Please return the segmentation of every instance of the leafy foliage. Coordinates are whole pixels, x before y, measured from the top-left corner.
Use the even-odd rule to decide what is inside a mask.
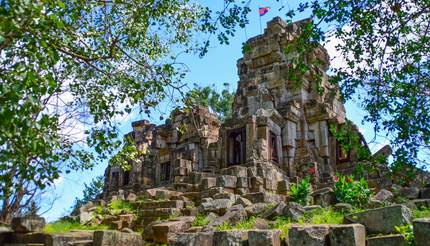
[[[234,93],[230,92],[228,83],[223,83],[224,89],[219,93],[211,86],[200,87],[197,85],[191,90],[186,93],[183,100],[185,107],[189,108],[193,105],[198,105],[206,107],[209,107],[210,110],[217,114],[217,115],[222,121],[230,117],[232,112],[232,106],[234,98]]]
[[[412,212],[412,216],[414,219],[423,218],[430,218],[430,208],[426,208],[422,209],[413,209]]]
[[[395,227],[395,231],[404,236],[406,242],[405,244],[406,246],[410,246],[415,245],[415,242],[413,230],[413,226],[409,224],[404,224],[406,225],[396,226]]]
[[[86,204],[91,201],[96,201],[102,193],[103,192],[104,184],[104,176],[99,176],[95,178],[88,184],[84,183],[83,197],[81,199],[77,198],[75,198],[75,203],[73,207],[73,211],[77,211],[81,206]]]
[[[148,114],[161,101],[166,99],[167,88],[177,90],[182,88],[184,75],[188,70],[178,60],[177,54],[198,52],[202,55],[208,51],[209,41],[201,43],[197,41],[196,34],[216,35],[221,43],[228,43],[228,39],[234,36],[234,29],[247,23],[246,14],[250,11],[246,6],[226,0],[222,11],[216,12],[187,0],[161,1],[58,1],[0,1],[0,98],[2,105],[0,112],[0,204],[0,220],[9,221],[13,215],[18,215],[31,199],[57,179],[62,171],[89,169],[100,160],[108,158],[113,151],[121,145],[116,118],[137,109]]]
[[[308,205],[310,201],[311,195],[311,185],[308,177],[307,177],[303,179],[297,184],[293,184],[289,193],[290,200],[294,202],[296,202],[302,205]]]
[[[281,230],[280,238],[282,239],[286,239],[288,236],[289,228],[290,228],[292,224],[289,218],[284,217],[280,216],[281,217],[276,217],[275,222],[271,226],[272,229],[276,229]]]
[[[256,219],[257,218],[252,216],[247,219],[243,221],[240,221],[233,225],[232,225],[226,221],[227,222],[225,222],[219,226],[216,227],[216,230],[220,231],[235,230],[247,230],[252,229]]]
[[[208,220],[204,214],[198,213],[200,214],[197,214],[194,221],[192,225],[195,226],[204,226],[208,225],[210,221]]]
[[[366,146],[361,141],[358,130],[355,130],[353,124],[348,119],[344,124],[340,125],[330,125],[330,131],[339,143],[343,152],[348,153],[352,152],[357,154],[357,159],[361,161],[364,160],[369,160],[371,157],[370,152]]]
[[[321,209],[316,209],[305,213],[304,217],[302,217],[299,221],[299,223],[320,224],[342,224],[343,222],[344,214],[340,213],[341,212],[336,212],[332,209],[328,208],[325,208]]]
[[[314,20],[312,27],[306,25],[303,29],[304,43],[313,43],[327,38],[336,40],[338,44],[335,48],[340,52],[341,66],[332,69],[332,83],[339,83],[344,100],[356,98],[368,113],[364,120],[374,124],[375,132],[385,131],[394,148],[394,166],[400,170],[404,167],[411,167],[426,163],[424,158],[419,157],[428,153],[430,138],[430,93],[428,83],[430,79],[430,34],[428,26],[430,19],[430,10],[428,0],[412,0],[398,1],[384,0],[372,1],[368,0],[360,1],[330,0],[310,0],[301,2],[296,10],[291,10],[285,15],[292,20],[298,13],[311,13]],[[309,65],[299,62],[296,70],[306,70]],[[307,50],[312,49],[311,44],[302,48]],[[297,56],[304,61],[305,56]]]
[[[336,178],[337,179],[334,185],[334,191],[336,198],[339,202],[351,204],[351,205],[360,207],[368,203],[371,193],[370,188],[369,190],[367,182],[363,177],[358,181],[354,180],[352,176],[337,175]]]

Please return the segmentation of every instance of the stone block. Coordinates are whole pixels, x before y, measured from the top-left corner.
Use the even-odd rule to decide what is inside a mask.
[[[210,233],[201,232],[197,233],[179,233],[177,234],[169,240],[169,245],[174,246],[212,246],[213,244],[213,233]]]
[[[236,187],[239,188],[248,188],[248,178],[244,177],[238,177],[237,180]]]
[[[430,218],[423,218],[421,219],[417,219],[413,221],[413,229],[414,233],[415,243],[416,246],[420,246],[429,245],[430,243]]]
[[[184,201],[180,200],[172,200],[168,201],[147,201],[134,203],[136,208],[141,209],[148,209],[167,208],[175,208],[180,209],[184,207]]]
[[[382,189],[372,198],[380,201],[392,201],[394,197],[394,194],[391,192],[385,189]]]
[[[334,206],[334,211],[339,212],[345,213],[349,213],[353,209],[352,205],[351,205],[347,203],[336,203]]]
[[[216,199],[210,202],[204,203],[202,203],[198,208],[200,212],[214,212],[220,214],[224,214],[226,210],[234,204],[234,202],[229,199]]]
[[[93,246],[141,246],[143,243],[142,236],[136,233],[127,233],[116,231],[108,230],[105,230],[101,231],[95,231],[94,234],[93,242]]]
[[[236,188],[237,178],[237,177],[229,175],[219,175],[217,179],[217,186],[222,187],[232,188]]]
[[[264,192],[257,192],[253,193],[249,193],[244,196],[246,198],[252,202],[253,203],[269,203],[280,202],[282,199],[277,195],[272,193]]]
[[[419,198],[419,194],[420,192],[419,188],[415,187],[400,187],[398,190],[398,195],[401,195],[399,196],[404,197],[410,199],[417,199]]]
[[[393,206],[385,207],[374,209],[367,210],[362,212],[352,214],[345,216],[344,221],[346,223],[356,223],[363,224],[369,234],[380,234],[378,233],[386,234],[395,233],[395,226],[399,226],[405,224],[411,223],[411,212],[406,206],[402,205],[395,205]]]
[[[281,244],[280,237],[281,231],[279,230],[251,230],[249,231],[248,232],[248,245],[251,246],[280,246]]]
[[[70,245],[74,245],[79,246],[77,245],[87,246],[91,245],[92,246],[93,238],[93,232],[89,231],[73,231],[71,232],[55,234],[47,234],[45,239],[44,246],[57,246]],[[27,244],[27,246],[29,246],[32,244]],[[31,242],[34,243],[34,241]]]
[[[45,226],[45,219],[41,217],[33,216],[28,216],[26,217],[16,217],[12,219],[11,226],[13,230],[13,231],[22,233],[33,232],[42,232]]]
[[[365,227],[360,224],[351,224],[349,225],[330,225],[329,232],[329,236],[330,246],[366,246],[366,236]]]
[[[287,244],[293,246],[297,245],[316,246],[325,246],[327,245],[329,230],[329,226],[325,225],[293,225],[289,230],[288,235],[288,239],[289,243]]]
[[[335,204],[336,201],[333,189],[328,187],[313,191],[312,194],[314,201],[315,204],[320,205],[324,207],[328,207]]]
[[[265,211],[268,206],[268,204],[264,203],[257,203],[249,206],[245,207],[245,211],[246,211],[248,216],[256,216],[260,214]]]
[[[252,202],[247,199],[240,196],[238,198],[237,196],[236,203],[236,204],[240,204],[244,206],[244,207],[251,206],[252,204]]]
[[[290,189],[290,185],[288,181],[289,180],[282,180],[277,182],[277,189],[278,193],[283,194],[287,194]]]
[[[211,187],[215,187],[217,183],[217,179],[212,177],[207,177],[209,178],[203,178],[201,181],[201,189],[205,190],[211,188]]]
[[[404,246],[405,244],[405,240],[403,236],[399,234],[395,235],[387,235],[381,236],[371,237],[366,240],[367,242],[367,246]],[[427,245],[429,244],[424,244]]]
[[[207,226],[207,228],[211,228],[222,225],[223,223],[228,222],[228,223],[233,225],[239,222],[239,221],[243,221],[247,216],[247,214],[245,210],[242,205],[236,205],[232,207],[227,209],[226,213],[222,216],[214,218]]]
[[[237,177],[242,177],[246,178],[248,176],[247,173],[247,167],[241,166],[231,166],[233,167],[226,168],[222,170],[222,174],[229,175]]]
[[[214,232],[213,241],[213,246],[241,246],[246,245],[248,239],[248,235],[247,231],[241,230],[235,230],[233,231],[218,231]]]
[[[173,236],[173,233],[183,232],[190,228],[192,224],[185,221],[179,220],[181,221],[170,221],[164,222],[157,224],[152,227],[153,235],[153,241],[159,243],[167,243],[169,238],[169,237]]]
[[[261,191],[259,190],[264,189],[264,179],[260,177],[251,177],[250,180],[250,188],[255,191]]]
[[[289,218],[293,221],[296,221],[304,215],[305,210],[303,206],[297,203],[293,202],[289,202],[285,207],[283,213],[283,215]]]
[[[430,199],[430,187],[424,187],[426,188],[422,188],[420,189],[420,193],[419,197],[422,199]]]
[[[260,216],[265,219],[270,219],[270,220],[283,215],[283,212],[286,206],[286,204],[282,201],[273,207],[263,212]]]

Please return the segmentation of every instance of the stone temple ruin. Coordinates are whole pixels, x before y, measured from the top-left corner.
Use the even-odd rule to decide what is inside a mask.
[[[280,194],[286,191],[289,182],[313,174],[315,184],[329,183],[336,172],[349,171],[348,167],[356,158],[354,153],[344,153],[336,140],[329,130],[329,126],[343,124],[345,120],[345,108],[340,100],[337,86],[329,83],[326,72],[329,66],[329,56],[323,46],[317,46],[306,59],[316,59],[318,65],[311,65],[311,70],[302,77],[300,87],[287,79],[287,74],[293,63],[294,54],[285,54],[284,49],[299,33],[301,22],[288,25],[280,18],[276,18],[269,22],[264,34],[250,39],[246,44],[251,48],[237,63],[239,80],[233,106],[233,116],[222,124],[207,108],[194,106],[190,112],[175,110],[165,124],[157,126],[145,120],[133,122],[133,131],[128,134],[141,150],[147,150],[149,154],[134,162],[130,171],[123,171],[120,167],[110,166],[105,171],[106,183],[104,197],[107,198],[121,194],[138,193],[150,188],[165,186],[181,192],[190,192],[203,191],[213,187],[223,187],[237,194],[243,195],[254,192],[269,191]],[[316,80],[317,75],[323,79],[318,86]],[[360,133],[357,131],[363,145],[367,145]]]

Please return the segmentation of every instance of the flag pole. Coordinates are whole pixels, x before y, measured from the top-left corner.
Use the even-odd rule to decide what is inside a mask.
[[[260,30],[260,34],[262,34],[262,30],[261,17],[260,10],[260,6],[258,6],[259,12],[258,10],[259,18]]]

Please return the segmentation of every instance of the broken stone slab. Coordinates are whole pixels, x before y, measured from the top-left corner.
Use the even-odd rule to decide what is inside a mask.
[[[76,230],[78,231],[73,231],[65,233],[53,234],[46,234],[44,245],[47,246],[53,246],[74,245],[93,245],[93,232],[89,231],[82,231]],[[27,244],[27,246],[31,245],[32,244]]]
[[[269,219],[271,220],[275,218],[275,217],[282,216],[287,205],[282,201],[281,201],[273,207],[263,212],[260,216],[265,219]]]
[[[278,193],[283,194],[287,194],[290,189],[290,182],[289,184],[288,180],[280,180],[282,181],[278,181],[277,185],[277,189]]]
[[[328,225],[292,225],[288,232],[288,244],[293,246],[297,245],[316,246],[327,246],[326,242],[328,241],[329,227]]]
[[[247,215],[246,211],[245,210],[242,205],[236,205],[229,208],[227,209],[226,213],[222,216],[218,217],[214,219],[205,227],[203,231],[207,231],[212,229],[213,228],[221,225],[227,222],[233,225],[237,223],[246,219]]]
[[[218,231],[214,232],[213,239],[213,245],[216,246],[241,246],[246,245],[248,239],[248,235],[247,231],[243,230],[234,230],[230,231]]]
[[[256,203],[249,206],[245,207],[245,211],[247,212],[248,216],[256,216],[260,214],[266,210],[269,205],[268,203]]]
[[[256,218],[254,222],[253,221],[253,225],[252,228],[255,229],[261,230],[265,230],[269,229],[269,225],[267,221],[263,219],[259,218]]]
[[[283,211],[283,215],[289,218],[293,221],[297,221],[304,215],[305,211],[303,206],[297,203],[293,202],[289,202],[285,207]]]
[[[214,212],[218,214],[224,214],[227,208],[231,207],[234,203],[234,202],[229,199],[216,199],[210,202],[204,203],[203,203],[199,206],[198,210],[201,212],[206,212],[204,213],[210,212]]]
[[[214,194],[213,199],[228,199],[232,201],[234,204],[236,201],[236,195],[232,193],[219,193],[215,195]]]
[[[217,177],[217,186],[221,187],[232,188],[236,188],[237,178],[237,177],[229,175],[221,175]]]
[[[417,219],[413,221],[413,229],[414,233],[415,243],[416,246],[420,246],[429,245],[430,243],[430,218],[423,218],[421,219]]]
[[[83,224],[84,224],[92,220],[93,216],[93,211],[92,209],[96,207],[93,202],[88,202],[88,203],[84,205],[79,208],[79,215],[80,223]]]
[[[322,209],[322,206],[318,205],[307,205],[309,206],[305,206],[303,207],[306,212],[313,212],[311,211]]]
[[[366,227],[366,231],[370,234],[376,234],[380,233],[384,234],[395,233],[395,226],[399,226],[405,224],[409,224],[411,221],[411,212],[406,206],[402,205],[394,205],[392,206],[367,210],[362,212],[346,215],[344,218],[344,223],[357,223],[362,224]]]
[[[405,240],[403,235],[397,234],[393,234],[395,235],[385,235],[381,236],[371,237],[366,240],[367,242],[367,246],[404,246],[405,244]],[[424,244],[427,245],[429,244]]]
[[[381,201],[392,201],[394,197],[394,194],[391,192],[385,189],[381,189],[374,197],[373,195],[373,199],[375,199]]]
[[[136,233],[126,233],[117,231],[109,230],[105,230],[101,231],[95,231],[94,233],[93,242],[93,246],[141,246],[143,243],[142,236]]]
[[[411,209],[421,209],[430,208],[430,199],[415,199],[415,200],[408,201],[406,205]]]
[[[330,246],[366,246],[366,236],[365,227],[360,224],[350,224],[348,225],[330,225],[329,232],[329,236]]]
[[[170,221],[164,222],[157,224],[152,227],[153,235],[153,241],[159,243],[167,243],[169,238],[173,235],[173,233],[183,232],[190,228],[191,227],[191,223],[186,222],[188,221],[178,220],[180,221]]]
[[[323,207],[327,207],[335,204],[336,202],[335,194],[334,193],[333,189],[329,187],[324,187],[326,188],[319,189],[312,192],[312,196],[316,205],[319,205]]]
[[[13,231],[10,225],[2,222],[0,222],[0,233],[11,232]]]
[[[167,243],[171,246],[212,246],[213,244],[213,233],[204,232],[200,232],[198,233],[178,233],[174,236],[169,239],[169,243]]]
[[[240,196],[236,198],[236,204],[240,204],[244,206],[244,207],[251,206],[252,204],[252,202],[247,199],[243,197]]]
[[[41,217],[35,216],[26,216],[24,217],[16,217],[12,219],[11,226],[13,231],[21,233],[34,232],[42,232],[45,226],[45,219]]]
[[[279,230],[251,230],[249,231],[248,232],[248,245],[251,246],[280,246],[281,244],[280,237],[281,231]]]

